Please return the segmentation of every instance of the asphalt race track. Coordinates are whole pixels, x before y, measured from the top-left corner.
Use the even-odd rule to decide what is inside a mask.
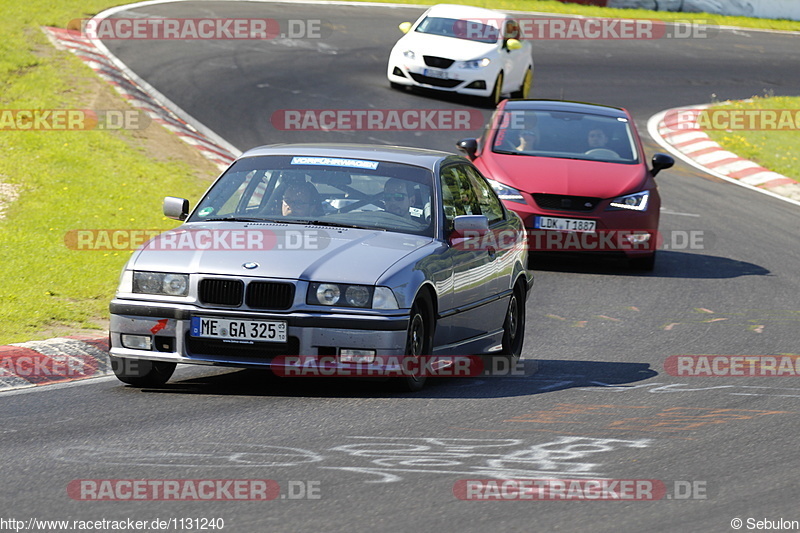
[[[223,518],[226,531],[731,531],[731,520],[798,520],[796,442],[800,411],[800,380],[790,377],[693,377],[670,375],[665,363],[675,355],[800,355],[799,210],[794,205],[709,177],[682,163],[657,177],[663,200],[661,230],[669,238],[652,274],[633,273],[615,261],[544,259],[534,265],[536,283],[527,307],[525,364],[509,377],[437,380],[416,394],[389,393],[373,382],[301,379],[281,380],[253,371],[183,367],[163,390],[136,390],[109,378],[2,395],[0,442],[4,455],[0,499],[8,517],[82,520],[119,519]],[[276,142],[317,141],[390,143],[453,150],[455,141],[479,131],[354,132],[281,131],[270,121],[277,111],[312,109],[477,109],[467,100],[393,91],[385,78],[386,61],[400,22],[417,18],[422,8],[218,2],[188,2],[141,7],[116,17],[253,17],[323,21],[321,38],[224,41],[105,41],[106,45],[135,72],[194,117],[240,149]],[[791,95],[800,87],[797,36],[714,29],[706,39],[635,41],[536,41],[534,96],[599,102],[631,109],[650,155],[659,149],[645,134],[646,119],[665,108],[766,94]],[[655,501],[462,501],[458,497],[465,480],[510,479],[649,480],[666,491]],[[81,501],[74,491],[76,480],[274,480],[281,494],[271,501]]]

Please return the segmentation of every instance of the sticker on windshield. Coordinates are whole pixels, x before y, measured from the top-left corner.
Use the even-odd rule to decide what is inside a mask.
[[[376,170],[379,163],[374,161],[359,160],[353,159],[330,158],[324,157],[293,157],[291,164],[294,165],[312,165],[333,166],[353,168]]]
[[[198,216],[201,217],[205,217],[213,213],[215,208],[211,207],[206,207],[198,212]]]

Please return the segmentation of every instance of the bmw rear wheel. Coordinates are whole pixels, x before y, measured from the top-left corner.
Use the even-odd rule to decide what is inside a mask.
[[[489,375],[507,376],[512,374],[521,356],[524,339],[526,318],[525,297],[525,288],[519,283],[515,288],[510,299],[503,326],[502,348],[500,352],[484,357],[485,373]]]
[[[515,361],[521,356],[524,339],[526,313],[523,289],[517,284],[510,300],[504,324],[503,347],[503,354],[509,356]]]

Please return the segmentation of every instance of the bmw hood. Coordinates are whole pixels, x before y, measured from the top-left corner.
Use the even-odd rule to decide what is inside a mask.
[[[146,271],[244,276],[369,284],[376,283],[386,270],[412,252],[431,242],[432,238],[375,230],[348,228],[260,223],[221,222],[217,223],[186,224],[155,237],[136,252],[129,262],[127,269]]]

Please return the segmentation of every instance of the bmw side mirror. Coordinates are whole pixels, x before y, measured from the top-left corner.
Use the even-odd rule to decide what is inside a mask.
[[[488,232],[489,228],[488,223],[488,218],[484,215],[461,215],[454,218],[454,230],[459,233],[463,234],[467,232],[472,232],[477,235],[482,235]]]
[[[468,248],[468,243],[484,236],[489,231],[488,218],[484,215],[460,215],[453,218],[453,228],[449,238],[450,246]]]
[[[456,143],[456,145],[460,150],[464,151],[470,160],[474,160],[475,159],[478,146],[477,140],[473,138],[467,138],[461,140]]]
[[[655,153],[652,159],[652,167],[651,175],[655,176],[662,170],[670,168],[674,165],[674,161],[673,157],[663,153]]]
[[[186,220],[188,218],[189,208],[189,202],[187,199],[175,197],[165,197],[163,204],[163,213],[166,217],[177,220],[182,221]]]
[[[405,34],[406,33],[410,30],[412,26],[412,22],[404,22],[399,25],[399,29]]]

